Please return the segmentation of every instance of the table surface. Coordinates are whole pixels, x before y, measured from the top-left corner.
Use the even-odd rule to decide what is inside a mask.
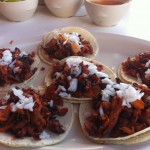
[[[91,32],[101,33],[101,32],[118,34],[123,35],[135,37],[147,40],[150,40],[150,13],[149,8],[150,0],[132,0],[132,3],[129,10],[128,14],[120,21],[118,25],[111,27],[101,27],[93,24],[90,20],[86,13],[84,6],[77,12],[76,16],[68,18],[60,18],[53,16],[50,12],[46,7],[47,6],[39,6],[36,11],[34,15],[31,19],[24,22],[11,22],[6,19],[2,16],[0,14],[0,43],[6,42],[8,40],[14,40],[22,37],[26,37],[35,35],[44,34],[51,30],[56,28],[60,28],[66,26],[78,26],[86,29],[90,31]]]

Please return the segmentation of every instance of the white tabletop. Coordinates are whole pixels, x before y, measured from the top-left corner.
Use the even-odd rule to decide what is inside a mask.
[[[139,38],[147,40],[150,40],[150,13],[149,8],[150,4],[150,0],[133,0],[129,11],[127,15],[120,21],[118,25],[111,27],[102,27],[92,24],[89,18],[86,14],[86,12],[84,6],[77,12],[76,16],[69,18],[60,18],[53,16],[50,12],[46,7],[47,6],[39,6],[34,15],[31,19],[24,22],[11,22],[6,19],[2,16],[0,14],[0,43],[6,42],[8,40],[14,40],[19,38],[31,36],[35,36],[41,34],[43,34],[51,30],[56,28],[60,28],[66,26],[78,26],[86,29],[92,32],[96,32],[101,33],[101,32],[118,34],[130,36]],[[77,15],[83,15],[82,17],[80,16],[80,17]]]

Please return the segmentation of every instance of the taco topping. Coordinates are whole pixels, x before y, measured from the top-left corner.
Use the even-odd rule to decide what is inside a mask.
[[[139,85],[135,83],[132,85],[127,84],[123,83],[118,83],[118,84],[110,82],[103,82],[104,84],[103,88],[99,94],[99,95],[94,98],[93,99],[93,103],[92,105],[93,111],[86,119],[84,125],[84,127],[87,132],[90,136],[102,138],[103,137],[108,137],[106,138],[113,137],[121,137],[130,135],[142,130],[150,126],[150,121],[149,123],[150,115],[150,105],[149,100],[150,94],[150,90],[149,88],[145,86]]]
[[[31,69],[31,66],[34,62],[35,53],[33,51],[31,54],[27,54],[24,52],[20,52],[22,51],[18,48],[13,49],[15,50],[5,49],[0,49],[0,85],[1,87],[6,85],[6,84],[10,85],[25,82],[23,81],[27,80],[34,75],[37,70],[37,68],[35,68]]]
[[[16,138],[32,137],[33,139],[38,140],[51,137],[50,136],[50,132],[56,133],[57,134],[61,134],[65,132],[65,131],[57,118],[57,116],[63,116],[68,112],[68,108],[63,107],[63,100],[57,95],[55,93],[53,86],[49,86],[46,90],[45,94],[41,95],[37,92],[30,88],[26,89],[21,89],[14,87],[12,89],[9,94],[5,97],[0,99],[0,132],[6,132],[11,134]]]
[[[46,53],[50,58],[54,58],[60,60],[69,56],[84,56],[94,54],[93,49],[89,41],[86,41],[79,33],[75,32],[71,33],[59,33],[50,40],[43,48]]]
[[[138,82],[146,85],[149,87],[150,87],[150,54],[149,52],[146,52],[142,53],[138,53],[140,54],[134,57],[135,58],[130,58],[130,57],[124,62],[122,64],[123,71],[128,75],[132,76],[133,77],[137,78]]]
[[[100,89],[100,85],[102,84],[102,79],[108,78],[108,75],[103,72],[102,73],[103,67],[102,65],[95,65],[94,63],[83,60],[80,58],[75,58],[69,57],[71,58],[67,58],[64,64],[56,63],[53,67],[53,71],[52,76],[51,76],[54,81],[55,87],[56,92],[59,93],[60,96],[65,97],[78,97],[76,98],[84,97],[91,98],[95,95],[97,95]]]

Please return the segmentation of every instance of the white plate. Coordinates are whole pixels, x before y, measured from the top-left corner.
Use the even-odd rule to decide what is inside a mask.
[[[150,42],[134,38],[124,36],[109,34],[100,33],[102,34],[93,33],[95,36],[99,44],[100,48],[100,50],[96,58],[98,60],[112,68],[113,68],[115,72],[117,68],[120,63],[128,57],[131,56],[131,57],[139,53],[139,52],[150,51]],[[102,145],[96,144],[85,137],[83,136],[78,119],[77,115],[73,126],[69,134],[65,139],[65,140],[60,143],[56,145],[38,148],[20,148],[23,150],[57,150],[61,149],[68,150],[83,150],[87,149],[92,150],[115,150],[113,149],[122,150],[144,150],[149,149],[150,145],[150,143],[149,145],[150,140],[145,142],[128,146],[116,145]],[[36,50],[40,41],[42,37],[42,35],[38,35],[34,37],[30,37],[27,39],[20,39],[16,41],[11,45],[6,43],[0,46],[1,48],[6,47],[13,47],[17,45],[18,47],[28,51],[35,50]],[[45,75],[49,66],[42,64],[40,67],[44,66],[46,69],[45,71],[41,71],[38,77],[34,82],[33,85],[37,85],[42,83]],[[7,150],[9,149],[14,150],[18,148],[11,148],[0,145],[0,150]]]

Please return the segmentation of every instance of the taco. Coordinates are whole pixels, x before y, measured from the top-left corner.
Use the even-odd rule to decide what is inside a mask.
[[[118,71],[118,76],[122,82],[123,82],[129,83],[136,82],[140,84],[144,84],[148,86],[149,88],[150,86],[150,52],[144,52],[140,53],[136,56],[133,58],[128,57],[126,61],[125,61],[119,66]]]
[[[150,116],[150,106],[149,102],[150,98],[150,90],[147,86],[138,85],[136,82],[132,85],[121,83],[119,84],[107,84],[98,96],[94,98],[92,102],[88,103],[84,103],[80,105],[79,112],[79,118],[82,130],[85,136],[91,140],[97,143],[110,144],[123,144],[127,145],[132,144],[139,143],[150,139],[150,126],[149,122]]]
[[[2,93],[6,93],[9,89],[10,91],[11,86],[25,87],[29,85],[37,75],[39,71],[38,68],[37,68],[40,62],[40,60],[38,56],[33,52],[30,54],[25,53],[27,52],[23,52],[18,48],[16,48],[13,50],[6,48],[2,48],[4,49],[0,49],[0,92]]]
[[[92,60],[88,58],[76,56],[72,56],[67,58],[66,58],[61,61],[56,63],[51,66],[49,71],[45,78],[45,85],[48,86],[54,84],[56,94],[57,93],[66,100],[72,102],[78,103],[92,100],[92,97],[98,94],[100,89],[102,85],[103,87],[102,79],[106,78],[110,78],[114,81],[116,77],[114,73],[110,68],[103,64],[94,60]]]
[[[15,147],[38,147],[55,144],[61,141],[66,137],[70,130],[74,119],[73,112],[73,105],[69,103],[64,103],[62,98],[55,94],[52,86],[50,86],[43,92],[45,93],[41,94],[42,89],[40,86],[39,91],[29,88],[23,89],[16,87],[12,87],[11,91],[4,97],[0,99],[0,143],[8,146]]]
[[[72,56],[80,56],[92,58],[93,57],[96,55],[99,49],[98,43],[97,42],[95,38],[91,33],[84,29],[77,27],[64,27],[66,28],[57,29],[53,30],[45,35],[43,38],[38,50],[38,54],[39,56],[45,63],[50,64],[54,62],[59,61],[67,57]]]

